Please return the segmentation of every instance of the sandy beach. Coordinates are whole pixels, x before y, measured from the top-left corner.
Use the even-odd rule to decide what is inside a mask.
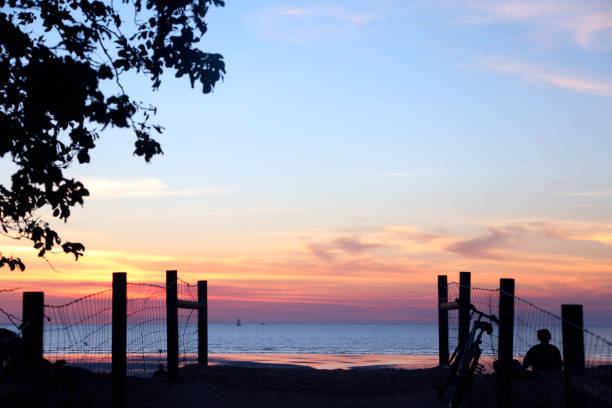
[[[250,364],[244,362],[236,365],[217,365],[207,367],[192,365],[181,368],[178,380],[168,381],[164,376],[156,378],[127,378],[127,406],[155,408],[168,407],[404,407],[447,407],[447,401],[439,399],[431,386],[445,376],[446,369],[440,368],[416,369],[412,370],[376,367],[327,370],[315,369],[303,366],[277,365],[260,363]],[[66,367],[57,372],[0,383],[0,395],[4,407],[21,407],[26,406],[52,408],[58,407],[110,407],[110,376],[103,374],[96,374],[82,369]],[[481,406],[493,406],[495,393],[491,392],[492,378],[485,376],[480,379],[466,398],[466,407],[475,401]]]
[[[382,354],[308,354],[258,353],[244,354],[209,354],[209,365],[224,365],[258,367],[285,367],[304,366],[313,368],[330,370],[339,369],[363,369],[368,368],[372,369],[381,368],[413,369],[430,368],[438,364],[438,355],[404,355]],[[193,361],[198,358],[194,354]]]

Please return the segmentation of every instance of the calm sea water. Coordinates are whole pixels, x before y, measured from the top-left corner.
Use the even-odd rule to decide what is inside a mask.
[[[246,324],[239,326],[232,324],[208,324],[208,346],[210,354],[264,354],[268,353],[291,354],[353,354],[376,355],[433,355],[438,353],[438,330],[436,324],[253,324]],[[103,354],[111,351],[111,325],[76,325],[66,326],[45,324],[45,351],[53,353],[80,352]],[[137,324],[128,326],[128,353],[158,353],[166,348],[166,327],[160,324]],[[197,327],[194,323],[179,327],[179,340],[182,353],[197,353]],[[515,347],[518,353],[524,352],[531,344],[524,339],[525,331],[515,327]],[[483,350],[496,349],[496,333],[491,337],[483,336]],[[612,328],[594,328],[593,332],[607,339],[612,339]],[[450,346],[453,347],[456,327],[450,327]],[[560,339],[553,338],[553,344],[561,348]],[[0,326],[15,331],[15,328],[7,325]],[[588,340],[585,345],[588,353],[589,344]],[[537,342],[533,333],[533,343]]]
[[[211,364],[223,364],[241,362],[252,362],[268,364],[292,364],[307,365],[317,368],[342,368],[389,365],[406,368],[417,368],[437,365],[438,341],[437,324],[246,324],[238,327],[234,324],[210,324],[208,334],[209,355]],[[111,325],[75,325],[67,326],[46,324],[44,336],[45,357],[50,360],[65,359],[70,363],[98,371],[110,371]],[[128,325],[127,341],[128,361],[128,373],[135,375],[150,375],[160,363],[165,364],[166,344],[166,327],[161,324],[150,324],[143,323]],[[197,362],[197,326],[193,324],[179,326],[179,349],[182,365]],[[587,360],[604,362],[609,364],[612,360],[612,348],[604,341],[593,342],[591,337],[585,339]],[[521,359],[531,345],[537,342],[533,329],[515,327],[515,357]],[[497,352],[497,339],[495,331],[492,336],[484,336],[482,347],[484,356],[490,356],[491,362]],[[612,339],[612,328],[596,328],[591,330],[605,338]],[[454,349],[456,342],[456,326],[450,325],[450,352]],[[553,343],[561,349],[560,327],[551,329],[554,334]],[[15,327],[0,325],[14,331]]]
[[[209,345],[210,353],[228,354],[237,353],[329,354],[398,355],[438,355],[438,324],[268,324],[264,325],[252,324],[244,324],[240,327],[227,324],[212,324],[209,329]],[[535,329],[515,326],[515,355],[522,358],[530,346],[537,343]],[[586,354],[612,353],[612,348],[607,347],[602,341],[593,341],[593,337],[588,334],[585,338]],[[482,349],[485,354],[497,354],[497,326],[491,336],[483,335]],[[612,328],[592,328],[591,331],[605,339],[612,340]],[[562,349],[560,327],[550,327],[555,337],[551,343]],[[452,351],[456,345],[456,325],[450,325],[449,342]],[[193,327],[194,336],[197,328]]]
[[[438,333],[436,324],[247,324],[240,326],[233,324],[209,324],[208,338],[209,354],[264,354],[268,353],[291,354],[352,354],[375,355],[434,355],[438,353]],[[66,326],[49,324],[45,326],[45,351],[54,353],[71,352],[87,352],[97,354],[109,353],[111,349],[111,325],[78,325]],[[166,327],[159,324],[128,325],[128,352],[148,352],[154,354],[166,348]],[[181,353],[197,353],[197,327],[194,323],[179,327]],[[496,348],[496,333],[491,337],[483,336],[483,350]],[[605,338],[612,339],[612,328],[596,328],[592,331]],[[521,338],[515,338],[515,345],[523,348],[532,345]],[[451,327],[450,346],[454,344],[453,327]],[[553,343],[560,347],[560,339],[553,338]],[[517,336],[525,334],[520,330],[515,329]],[[15,331],[15,328],[7,325],[0,326]],[[537,342],[533,333],[533,343]]]
[[[224,324],[212,324],[209,329],[209,348],[211,353],[274,353],[297,354],[394,354],[427,355],[437,353],[437,326],[430,324],[270,324],[244,324],[240,327]]]

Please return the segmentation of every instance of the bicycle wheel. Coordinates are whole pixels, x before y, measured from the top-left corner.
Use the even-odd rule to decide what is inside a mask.
[[[437,389],[439,398],[443,396],[445,392],[451,384],[456,376],[457,371],[460,361],[460,351],[463,345],[458,345],[454,352],[449,360],[449,366],[450,370],[445,382],[439,388],[435,387]]]
[[[457,407],[459,402],[470,384],[473,377],[473,373],[472,368],[476,366],[471,362],[474,358],[474,350],[470,350],[469,354],[466,358],[462,360],[457,370],[456,377],[451,390],[451,395],[449,403],[449,408],[453,408]]]

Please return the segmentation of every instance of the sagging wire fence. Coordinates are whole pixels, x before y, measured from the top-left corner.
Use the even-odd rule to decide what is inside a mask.
[[[492,314],[496,315],[499,302],[499,289],[491,289],[471,287],[470,292],[471,303],[479,310],[488,314]],[[483,337],[483,343],[481,344],[482,354],[480,361],[483,373],[493,373],[493,362],[497,358],[498,352],[499,333],[497,325],[493,325],[493,331],[492,335]],[[459,336],[459,310],[451,310],[448,315],[449,323],[449,347],[451,351],[457,348]],[[460,284],[457,282],[452,282],[448,284],[448,301],[454,301],[460,297],[459,292]]]
[[[575,374],[569,380],[563,375],[536,376],[531,372],[515,377],[512,398],[533,406],[532,396],[542,394],[533,392],[532,388],[551,390],[549,397],[570,393],[571,398],[609,401],[612,394],[612,343],[579,324],[548,311],[522,298],[498,289],[475,288],[467,285],[470,301],[479,311],[503,317],[505,313],[499,309],[501,295],[513,297],[512,319],[513,325],[512,356],[520,365],[531,347],[538,342],[536,331],[545,328],[550,332],[550,343],[563,352],[565,371],[572,370]],[[70,364],[104,372],[110,371],[112,338],[112,289],[109,288],[61,305],[44,305],[44,357],[51,361],[64,360]],[[128,375],[150,376],[165,362],[167,354],[167,310],[166,297],[170,286],[145,283],[127,283],[127,336],[126,347]],[[195,308],[178,306],[177,310],[178,322],[178,361],[180,365],[198,362],[198,313]],[[483,374],[496,372],[493,364],[499,353],[500,335],[498,326],[494,325],[492,335],[483,337],[481,365]],[[175,284],[176,295],[184,302],[195,304],[199,301],[198,285],[187,282],[177,277]],[[456,348],[459,335],[459,312],[453,310],[448,312],[449,329],[448,338],[450,351]],[[0,308],[0,316],[6,319],[19,332],[29,323]],[[446,285],[448,301],[455,300],[466,286],[454,281]],[[567,336],[572,330],[582,340],[578,343]],[[0,292],[15,292],[15,288]]]
[[[582,305],[563,305],[561,316],[544,309],[525,299],[499,289],[470,288],[468,283],[470,302],[480,311],[500,317],[509,312],[500,309],[500,294],[512,297],[514,303],[511,315],[513,324],[512,347],[513,364],[511,377],[505,379],[508,398],[524,407],[612,407],[612,342],[583,327],[582,314]],[[494,362],[499,357],[499,325],[493,325],[493,334],[486,339],[483,338],[481,363],[483,367],[482,374],[495,374]],[[459,312],[451,309],[448,313],[449,337],[449,348],[454,351],[457,346],[459,337]],[[459,298],[462,283],[452,282],[447,285],[449,302]],[[527,362],[528,369],[524,366],[525,358],[531,348],[541,342],[552,345],[559,351],[557,355],[548,352],[554,348],[535,348]],[[543,371],[542,366],[549,367]],[[474,381],[483,380],[477,377]],[[535,365],[532,360],[538,360]]]
[[[63,360],[72,365],[76,365],[93,371],[106,372],[110,371],[111,361],[112,329],[112,291],[110,288],[74,300],[62,305],[44,304],[43,346],[43,357],[52,362]]]
[[[43,317],[44,321],[42,337],[43,357],[52,363],[63,360],[68,364],[97,372],[107,373],[111,371],[112,359],[112,335],[113,289],[109,288],[73,300],[64,304],[44,304]],[[146,377],[153,375],[166,365],[167,355],[167,312],[166,297],[167,287],[162,284],[126,282],[127,302],[126,321],[126,375]],[[197,329],[194,309],[178,308],[179,355],[179,366],[197,362]],[[181,299],[197,301],[196,285],[180,279],[176,286]],[[0,308],[0,313],[5,321],[9,322],[11,331],[21,333],[27,323],[20,318]]]
[[[0,308],[0,319],[4,320],[13,331],[18,332],[20,327],[22,323],[22,319],[21,318],[10,313],[1,307]],[[3,289],[0,289],[0,294],[6,295],[11,294],[17,293],[15,292],[21,288],[7,288]]]
[[[553,367],[560,363],[564,371],[543,372],[536,367],[516,380],[513,395],[516,400],[525,405],[535,405],[562,406],[564,400],[569,400],[570,405],[589,407],[612,406],[612,342],[583,327],[581,308],[578,324],[569,313],[578,309],[576,305],[563,305],[561,316],[546,310],[523,298],[515,296],[514,354],[522,364],[532,346],[540,342],[540,337],[549,338],[548,343],[560,351],[561,362],[554,354],[538,353],[539,358],[545,361],[539,363]]]
[[[112,289],[109,288],[62,305],[45,305],[44,357],[52,362],[59,360],[97,372],[110,372],[112,356]],[[166,289],[164,285],[144,283],[131,283],[127,282],[127,329],[126,354],[127,375],[146,376],[151,374],[159,368],[159,364],[164,364],[166,356]]]
[[[198,339],[197,312],[195,309],[190,309],[178,308],[179,324],[179,364],[182,366],[189,364],[194,364],[198,362]],[[178,297],[187,301],[198,302],[197,284],[190,283],[183,280],[179,277],[177,280],[177,287]]]

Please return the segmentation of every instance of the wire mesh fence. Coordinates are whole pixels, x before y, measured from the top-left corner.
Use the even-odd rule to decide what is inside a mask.
[[[64,360],[70,364],[83,367],[98,372],[108,372],[111,368],[112,334],[112,290],[110,287],[61,305],[45,305],[44,346],[44,357],[51,361]],[[546,375],[532,371],[521,371],[513,383],[513,398],[526,405],[561,406],[565,393],[572,393],[576,399],[609,403],[612,395],[612,343],[599,335],[587,329],[578,328],[584,341],[584,368],[567,383],[561,372]],[[127,283],[127,375],[150,376],[166,361],[167,351],[166,310],[166,286],[162,284],[146,283]],[[538,343],[537,331],[546,328],[550,334],[550,344],[563,351],[563,324],[571,324],[558,315],[544,309],[520,297],[514,296],[514,341],[513,356],[520,365],[533,345]],[[179,336],[179,364],[183,365],[197,362],[198,344],[197,310],[178,308]],[[470,288],[470,302],[483,313],[498,315],[500,289]],[[494,362],[498,354],[499,331],[497,325],[493,325],[493,333],[483,335],[481,364],[483,374],[494,373]],[[197,285],[178,278],[177,283],[178,299],[195,302],[199,301]],[[449,314],[449,345],[451,353],[457,346],[458,332],[458,310],[450,310]],[[0,318],[18,332],[24,324],[19,317],[0,308]],[[460,283],[452,282],[447,287],[449,302],[459,298]],[[12,295],[16,289],[0,290],[3,295]],[[581,350],[568,350],[579,354]],[[543,394],[542,390],[550,391]]]
[[[144,376],[155,372],[160,366],[165,364],[167,348],[166,325],[166,289],[163,285],[144,283],[127,283],[127,294],[128,298],[127,307],[127,373],[133,375]]]
[[[9,330],[17,333],[22,323],[22,319],[6,310],[0,306],[0,325],[5,326]],[[2,300],[5,301],[9,300],[9,298],[14,302],[16,301],[15,297],[16,293],[20,288],[6,288],[4,289],[0,289],[0,295],[2,295]]]
[[[62,305],[45,305],[44,309],[43,348],[43,357],[52,362],[63,360],[72,365],[80,366],[95,371],[110,372],[112,337],[112,289],[109,288],[74,300]]]
[[[195,309],[188,309],[178,308],[179,324],[179,366],[183,366],[189,364],[195,364],[198,360],[198,332],[197,321],[198,311]],[[198,302],[197,289],[197,284],[190,283],[178,278],[177,285],[178,298],[184,300]]]
[[[499,302],[499,289],[476,288],[472,287],[470,293],[470,302],[480,311],[489,314],[497,315],[497,310]],[[483,334],[482,343],[480,346],[482,351],[480,361],[483,373],[493,373],[493,362],[497,358],[498,350],[498,327],[494,323],[492,335]],[[450,310],[448,314],[449,318],[449,346],[451,354],[457,348],[459,336],[459,314],[458,310]],[[452,282],[448,284],[448,301],[454,301],[459,298],[459,292],[460,284],[456,282]]]
[[[612,343],[588,329],[579,326],[520,297],[515,297],[515,328],[514,345],[515,355],[524,363],[530,349],[541,340],[541,335],[550,340],[544,340],[559,350],[559,355],[547,353],[539,353],[540,364],[552,366],[558,365],[560,370],[563,364],[564,370],[569,371],[569,375],[563,376],[561,371],[544,372],[536,367],[518,380],[515,398],[520,402],[529,403],[535,398],[538,403],[546,402],[551,406],[562,403],[568,393],[571,400],[580,401],[580,406],[612,406]],[[574,330],[581,334],[583,348],[568,341],[563,345],[563,325],[568,330]],[[565,354],[584,356],[584,367],[571,367],[567,361],[561,362],[561,351]],[[547,389],[545,396],[537,389]],[[534,365],[528,360],[527,365]],[[542,331],[547,329],[548,333]]]
[[[584,377],[576,377],[571,379],[569,384],[570,392],[575,394],[571,397],[575,400],[581,400],[585,396],[589,399],[605,402],[608,407],[612,406],[612,342],[588,330],[584,330],[585,366]]]
[[[70,364],[98,372],[107,372],[111,371],[112,343],[112,290],[111,288],[59,305],[45,305],[44,348],[44,357],[50,361],[64,360]],[[134,376],[150,376],[165,366],[167,353],[166,302],[166,286],[152,283],[127,283],[127,333],[126,350],[127,374]],[[197,313],[192,310],[179,309],[179,359],[180,365],[197,362],[197,324]],[[194,295],[194,285],[182,281],[178,284],[179,298],[186,300],[197,300],[197,289]]]
[[[513,356],[516,362],[514,375],[509,389],[511,398],[526,407],[563,407],[568,399],[577,402],[576,406],[593,407],[612,407],[612,342],[593,332],[564,319],[560,316],[544,309],[521,297],[514,296],[514,319]],[[470,288],[470,302],[480,311],[498,316],[500,289]],[[481,362],[484,375],[496,372],[493,365],[498,356],[499,328],[494,324],[492,336],[483,337]],[[555,350],[559,352],[531,352],[532,358],[535,354],[540,366],[556,367],[559,369],[541,370],[534,366],[533,361],[524,361],[531,348],[540,342],[542,336],[548,339],[543,341],[554,347],[546,350]],[[457,309],[448,312],[449,320],[449,344],[451,352],[457,347],[459,319]],[[577,330],[584,343],[584,349],[580,350],[572,343],[563,344],[563,325]],[[584,355],[584,367],[563,367],[562,352],[575,355]],[[459,298],[460,283],[453,282],[448,284],[448,298],[451,302]],[[563,369],[572,373],[565,376]],[[543,328],[548,332],[538,334]]]

